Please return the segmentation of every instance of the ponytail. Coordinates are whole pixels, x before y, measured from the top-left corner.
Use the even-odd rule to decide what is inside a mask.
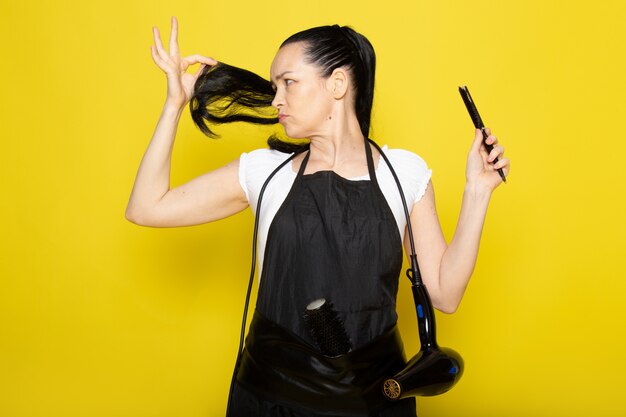
[[[220,137],[211,130],[206,122],[214,124],[220,124],[241,121],[257,124],[274,124],[278,122],[277,118],[272,116],[273,110],[271,103],[275,94],[269,82],[261,77],[249,71],[220,62],[217,65],[205,68],[196,81],[194,89],[194,94],[190,102],[190,108],[193,121],[204,134],[213,138]]]
[[[213,138],[220,137],[210,129],[208,124],[220,124],[240,121],[263,125],[277,124],[276,110],[271,106],[275,93],[269,81],[249,71],[220,62],[216,66],[205,67],[195,84],[193,96],[189,104],[193,122],[206,135]],[[345,67],[351,72],[353,79],[356,115],[363,135],[369,137],[373,99],[376,59],[372,45],[365,37],[347,26],[332,25],[313,28],[296,33],[285,40],[280,47],[296,42],[302,42],[306,62],[320,67],[321,77],[328,78],[336,68]],[[270,148],[287,153],[295,152],[309,146],[309,143],[296,143],[283,140],[273,134],[266,140]]]

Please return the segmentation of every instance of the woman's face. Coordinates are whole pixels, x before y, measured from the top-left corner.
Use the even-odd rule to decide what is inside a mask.
[[[286,135],[292,138],[309,138],[314,135],[322,134],[329,130],[331,120],[328,119],[332,112],[333,99],[326,79],[320,77],[319,68],[305,62],[301,42],[297,42],[286,45],[279,49],[272,63],[270,70],[270,78],[276,95],[271,105],[278,109],[280,123],[284,126]]]

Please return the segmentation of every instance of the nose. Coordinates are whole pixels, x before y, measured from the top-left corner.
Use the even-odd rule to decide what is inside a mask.
[[[282,96],[277,90],[271,104],[274,107],[278,109],[284,104],[284,101]]]

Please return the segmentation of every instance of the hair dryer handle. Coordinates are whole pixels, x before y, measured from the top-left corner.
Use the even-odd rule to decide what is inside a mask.
[[[436,336],[436,330],[434,312],[428,292],[425,286],[421,283],[412,285],[412,292],[415,303],[417,316],[419,334],[422,350],[426,350],[437,347]]]

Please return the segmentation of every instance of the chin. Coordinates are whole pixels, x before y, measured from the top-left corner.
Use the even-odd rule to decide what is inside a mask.
[[[284,127],[284,129],[285,135],[292,139],[307,139],[308,137],[305,133],[292,128],[286,127]]]

